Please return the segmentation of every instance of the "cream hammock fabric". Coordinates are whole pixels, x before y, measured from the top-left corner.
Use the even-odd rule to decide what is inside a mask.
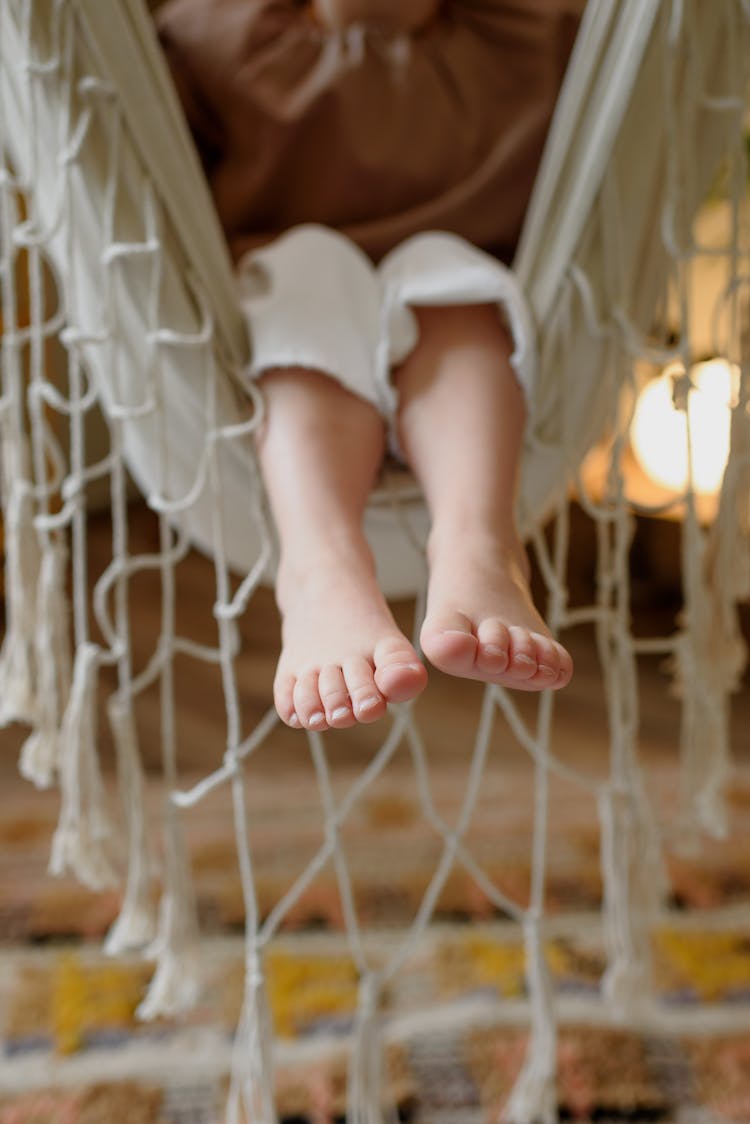
[[[20,769],[38,786],[59,782],[62,810],[52,849],[52,872],[74,871],[92,889],[120,881],[119,839],[128,855],[122,911],[107,940],[110,952],[143,947],[158,965],[140,1014],[146,1018],[190,1007],[199,990],[199,942],[184,835],[192,806],[220,785],[231,789],[247,921],[247,970],[244,1008],[235,1043],[227,1120],[267,1124],[275,1119],[263,951],[296,901],[325,862],[336,866],[350,952],[360,977],[360,1005],[352,1036],[348,1117],[353,1124],[380,1123],[381,996],[415,949],[453,865],[465,867],[489,899],[525,929],[531,1034],[528,1055],[506,1111],[515,1124],[555,1121],[555,1002],[543,954],[546,799],[550,770],[591,791],[600,811],[607,969],[601,992],[612,1018],[644,1019],[651,1008],[647,933],[664,899],[660,826],[646,796],[638,761],[637,662],[644,652],[668,655],[683,694],[681,828],[689,833],[725,831],[729,699],[745,664],[735,605],[750,596],[750,433],[747,317],[750,262],[741,218],[747,179],[742,140],[750,56],[750,4],[743,0],[590,0],[570,65],[515,264],[539,326],[540,381],[523,474],[522,517],[547,583],[551,627],[594,626],[601,654],[611,729],[609,778],[601,783],[555,758],[552,695],[540,696],[536,723],[526,722],[505,690],[486,688],[460,822],[446,825],[432,802],[425,749],[409,705],[391,709],[383,745],[346,798],[334,801],[324,737],[308,735],[328,829],[318,855],[267,917],[259,917],[247,830],[242,769],[278,722],[272,708],[252,730],[243,724],[235,666],[237,617],[252,610],[252,594],[272,564],[272,542],[252,454],[252,436],[263,402],[239,392],[237,377],[248,351],[229,264],[207,191],[142,0],[3,0],[0,10],[0,263],[2,290],[2,492],[6,550],[6,631],[0,660],[0,718],[31,723]],[[694,265],[715,256],[728,264],[714,316],[711,351],[736,365],[731,454],[714,526],[701,526],[691,483],[671,503],[683,513],[685,612],[679,634],[639,641],[630,633],[628,563],[632,513],[621,471],[638,363],[691,365],[696,358]],[[443,853],[413,925],[386,961],[373,961],[355,909],[340,828],[402,742],[413,758],[424,815],[443,840]],[[515,902],[492,883],[465,843],[493,726],[503,722],[537,769],[531,899]],[[220,666],[227,714],[224,765],[188,792],[180,788],[173,683],[178,653]],[[414,587],[425,514],[410,490],[384,487],[368,514],[386,588],[395,593]],[[151,909],[155,827],[146,821],[135,722],[139,695],[156,682],[161,687],[164,772],[173,797],[164,814],[165,855],[159,916]],[[174,569],[193,543],[214,559],[216,644],[200,645],[175,630]],[[572,485],[598,529],[597,601],[571,610],[566,595],[569,496]],[[128,581],[144,568],[160,574],[163,605],[160,640],[145,666],[133,665],[128,614]],[[107,698],[126,810],[124,825],[113,822],[104,800],[94,729],[99,671],[113,666],[118,686]],[[110,489],[113,559],[90,596],[86,576],[86,493],[103,480]],[[706,248],[695,243],[693,218],[720,168],[732,222],[729,245]],[[160,550],[135,557],[128,546],[126,466],[160,520]],[[605,431],[610,437],[610,472],[602,494],[591,496],[578,476],[583,455]],[[107,420],[111,449],[97,461],[86,451],[87,416],[98,401]],[[63,342],[68,370],[57,379],[49,356],[53,339]],[[684,407],[691,385],[687,373],[674,384]],[[551,517],[554,531],[547,540],[538,528]]]

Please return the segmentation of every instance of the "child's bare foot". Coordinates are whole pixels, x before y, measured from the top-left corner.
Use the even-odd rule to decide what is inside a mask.
[[[402,702],[416,697],[426,686],[427,673],[414,648],[399,630],[375,580],[373,568],[367,557],[306,558],[301,566],[281,568],[277,585],[277,596],[283,619],[283,647],[274,683],[274,701],[281,718],[290,726],[320,731],[330,728],[346,728],[358,722],[369,723],[383,716],[388,702]]]
[[[532,602],[528,586],[528,564],[521,543],[503,545],[489,535],[468,535],[464,532],[449,536],[431,536],[429,553],[431,565],[427,612],[421,634],[422,650],[433,665],[450,674],[528,691],[563,688],[572,677],[573,665],[569,653],[553,638]]]

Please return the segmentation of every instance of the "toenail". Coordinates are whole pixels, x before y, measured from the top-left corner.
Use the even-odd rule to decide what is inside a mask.
[[[358,712],[369,711],[380,705],[380,698],[376,696],[370,696],[358,703],[357,708]]]
[[[310,725],[317,725],[324,724],[326,720],[324,712],[318,711],[311,715],[308,721]]]
[[[296,713],[293,713],[288,720],[288,725],[293,728],[300,728],[300,721]]]
[[[558,674],[558,670],[548,665],[546,665],[539,663],[538,668],[539,672],[547,676],[555,676]]]
[[[506,655],[508,650],[497,645],[489,644],[483,646],[484,651],[487,655],[496,656]]]
[[[420,663],[409,662],[411,663],[399,664],[394,664],[388,666],[392,669],[419,670],[417,671],[422,670],[423,665]]]
[[[521,653],[514,656],[514,663],[526,666],[537,666],[536,660],[529,656]]]
[[[332,720],[337,721],[351,716],[351,711],[349,707],[345,706],[341,706],[332,711]]]

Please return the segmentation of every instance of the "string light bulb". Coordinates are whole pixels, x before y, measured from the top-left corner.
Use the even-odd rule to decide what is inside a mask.
[[[687,409],[680,408],[675,401],[680,379],[684,379],[684,368],[678,363],[672,364],[657,378],[647,383],[638,397],[631,427],[631,445],[637,462],[654,483],[675,492],[685,492],[689,482],[688,445],[688,425],[690,429],[690,447],[693,489],[700,495],[716,495],[720,489],[730,449],[731,408],[735,393],[738,370],[724,359],[712,359],[695,365],[690,372],[691,387],[687,393]]]

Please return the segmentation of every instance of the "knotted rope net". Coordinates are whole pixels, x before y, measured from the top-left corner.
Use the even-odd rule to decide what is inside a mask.
[[[610,728],[608,776],[602,781],[556,756],[553,694],[540,695],[533,718],[501,687],[485,688],[459,816],[447,823],[432,794],[428,751],[411,705],[391,708],[380,747],[343,797],[336,791],[327,736],[306,735],[325,821],[324,841],[281,899],[260,914],[245,784],[254,756],[279,721],[271,707],[249,729],[242,709],[237,621],[252,614],[255,593],[272,565],[273,543],[251,445],[264,406],[256,391],[237,390],[247,348],[222,239],[144,7],[138,0],[7,0],[0,8],[0,280],[2,291],[2,508],[5,543],[6,630],[0,657],[0,718],[32,726],[19,760],[22,773],[38,786],[60,785],[60,819],[52,842],[51,873],[73,872],[94,890],[123,882],[122,910],[105,943],[110,953],[142,948],[157,964],[139,1014],[146,1019],[187,1010],[200,994],[200,940],[186,839],[192,810],[218,788],[230,791],[246,919],[246,971],[243,1009],[235,1040],[227,1120],[266,1124],[274,1120],[272,1037],[263,957],[285,920],[323,866],[334,866],[348,946],[359,980],[359,1005],[351,1036],[348,1119],[354,1124],[382,1121],[383,992],[403,978],[452,870],[461,869],[525,934],[530,1031],[527,1057],[505,1112],[515,1124],[555,1121],[556,1002],[544,953],[548,801],[554,775],[590,793],[600,812],[606,966],[600,1001],[624,1021],[640,1019],[652,1003],[648,933],[668,894],[661,857],[667,832],[650,801],[639,759],[638,668],[641,657],[663,654],[682,701],[679,833],[688,837],[726,832],[730,700],[746,663],[736,606],[750,597],[750,379],[749,348],[750,266],[745,145],[750,19],[748,0],[590,2],[547,147],[516,264],[540,327],[540,390],[524,471],[522,517],[548,591],[547,618],[556,634],[585,624],[595,630]],[[635,503],[624,472],[633,404],[644,373],[674,363],[673,398],[689,420],[695,362],[707,352],[726,361],[732,374],[730,455],[713,521],[706,524],[692,477],[660,506]],[[422,814],[442,844],[412,925],[376,957],[357,911],[344,830],[369,788],[404,747],[413,763]],[[496,731],[531,757],[535,772],[530,894],[516,901],[490,877],[466,840]],[[629,559],[635,512],[680,512],[684,608],[677,633],[642,638],[631,629]],[[220,675],[227,720],[216,733],[223,763],[190,788],[181,779],[174,683],[183,657],[213,665]],[[216,630],[211,644],[183,635],[178,625],[177,568],[195,544],[213,559],[215,585],[204,593]],[[160,692],[162,769],[170,797],[156,821],[147,815],[137,725],[139,700],[153,688]],[[598,553],[595,596],[590,604],[569,605],[567,577],[572,495],[595,525]],[[133,658],[130,587],[143,571],[159,577],[161,616],[158,638],[145,661]],[[107,490],[112,531],[111,560],[92,587],[87,576],[87,505],[93,490]],[[95,718],[104,691],[125,810],[120,823],[105,799]],[[158,546],[139,554],[130,547],[128,475],[134,476],[158,524]],[[373,506],[374,516],[404,530],[405,551],[420,546],[419,507],[385,490]],[[727,220],[722,242],[703,245],[696,235],[696,209],[709,191],[722,197]],[[720,265],[722,280],[707,316],[693,278],[706,260]],[[586,451],[604,435],[606,468],[596,489],[580,467]],[[89,447],[89,418],[100,410],[109,439],[103,454]]]

